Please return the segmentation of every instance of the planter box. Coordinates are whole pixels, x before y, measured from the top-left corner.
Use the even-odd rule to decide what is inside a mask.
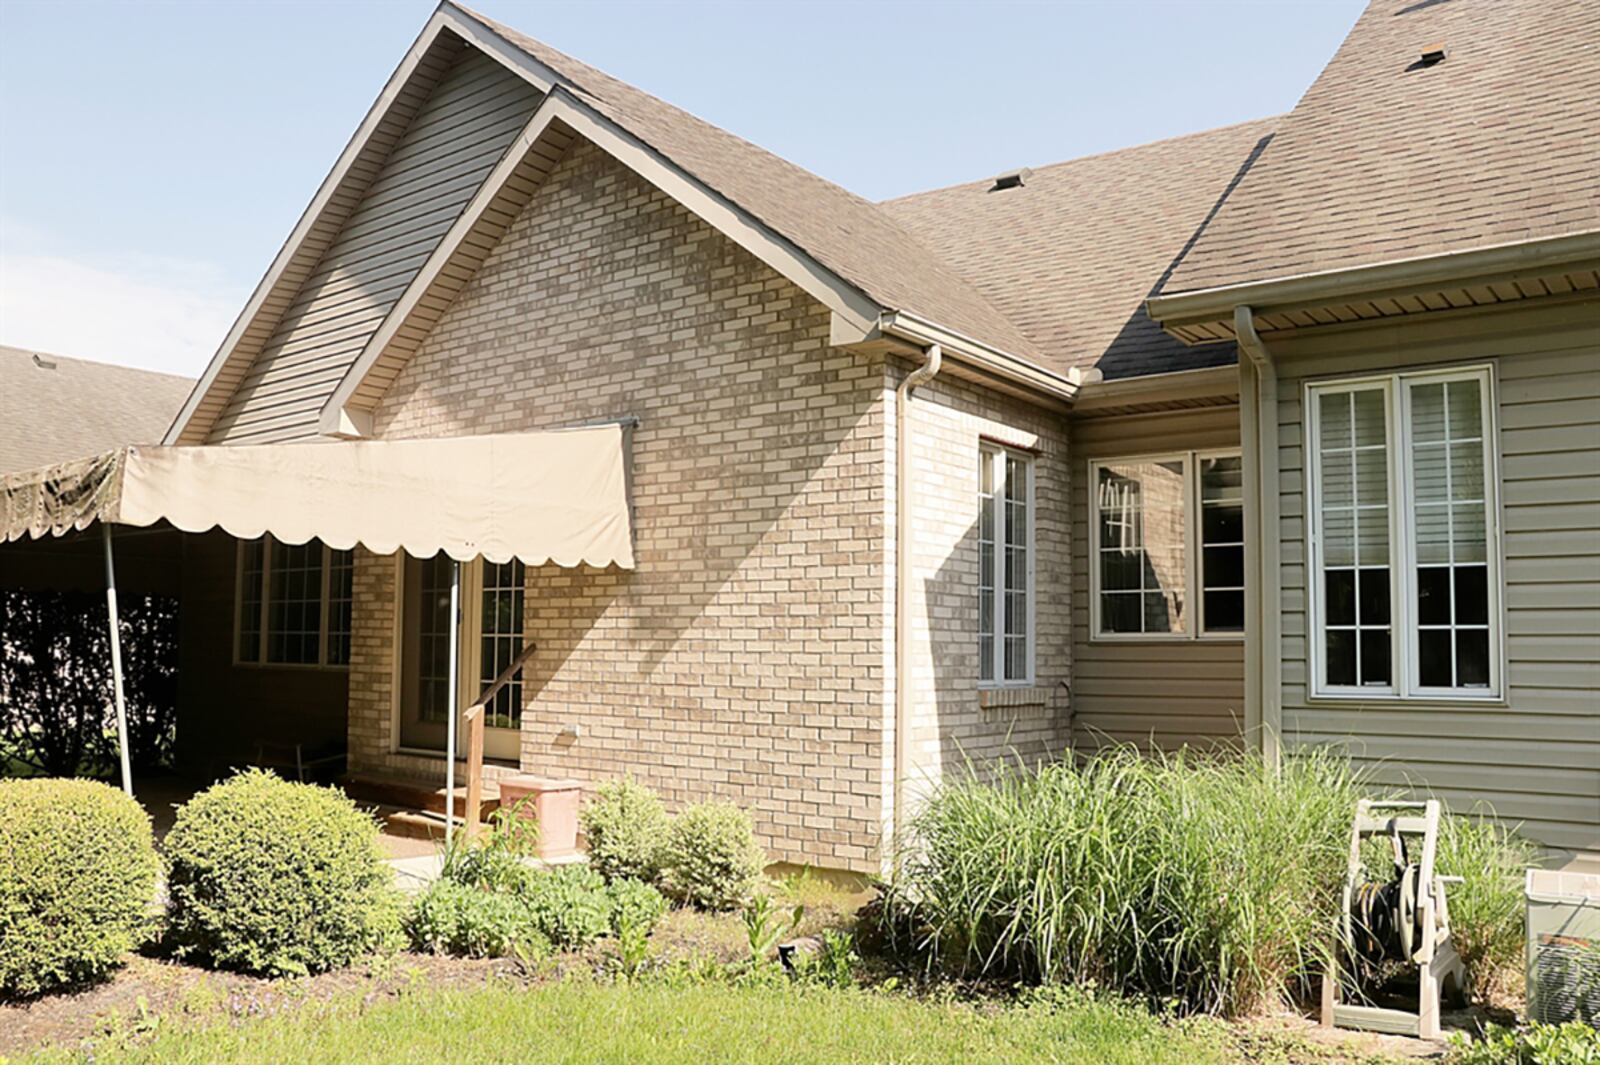
[[[501,809],[517,807],[519,816],[536,821],[539,827],[538,857],[545,860],[568,857],[577,852],[578,813],[581,795],[581,785],[577,780],[546,778],[523,774],[500,778],[499,783]]]

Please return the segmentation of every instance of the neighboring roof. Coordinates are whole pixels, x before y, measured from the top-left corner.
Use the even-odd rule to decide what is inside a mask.
[[[1272,143],[1167,281],[1164,295],[1600,230],[1600,0],[1376,0],[1364,12],[1337,53],[1278,129]],[[1433,45],[1444,46],[1446,59],[1424,66],[1420,54]]]
[[[89,456],[125,444],[158,442],[192,386],[193,379],[0,345],[0,475]]]
[[[599,111],[669,160],[791,242],[887,310],[907,311],[1016,356],[1037,359],[1038,353],[1018,328],[967,282],[872,203],[726,131],[464,6],[450,4],[549,68],[591,100]]]
[[[996,190],[992,179],[887,201],[881,207],[962,273],[1046,353],[1052,370],[1098,367],[1107,378],[1202,368],[1235,361],[1237,351],[1231,342],[1192,348],[1167,335],[1146,315],[1144,302],[1178,261],[1188,243],[1269,140],[1278,118],[1254,121],[1033,169],[1020,187]]]

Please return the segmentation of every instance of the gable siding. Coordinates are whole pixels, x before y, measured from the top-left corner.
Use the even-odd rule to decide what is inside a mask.
[[[1590,302],[1480,314],[1447,323],[1407,324],[1354,330],[1280,345],[1279,419],[1283,614],[1283,725],[1290,744],[1343,744],[1384,783],[1432,790],[1458,810],[1483,802],[1548,846],[1579,851],[1600,851],[1600,334],[1595,325],[1600,304]],[[1495,366],[1508,696],[1503,706],[1428,701],[1336,703],[1309,700],[1304,538],[1302,384],[1308,379],[1455,363]]]
[[[530,117],[541,94],[496,61],[472,49],[465,49],[416,115],[334,241],[302,284],[211,429],[208,443],[261,443],[316,437],[320,409],[403,292]]]
[[[1186,745],[1203,748],[1240,742],[1244,723],[1244,644],[1240,639],[1102,640],[1091,639],[1088,468],[1090,461],[1178,451],[1236,448],[1240,445],[1238,407],[1234,405],[1169,412],[1074,419],[1072,429],[1071,543],[1074,593],[1072,709],[1073,743],[1083,751],[1115,741],[1170,750]]]

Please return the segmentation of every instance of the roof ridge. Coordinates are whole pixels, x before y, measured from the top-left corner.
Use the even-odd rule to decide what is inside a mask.
[[[104,360],[64,355],[36,348],[9,344],[0,344],[0,354],[14,354],[18,356],[35,356],[52,361],[59,361],[157,377],[162,377],[193,384],[195,378],[186,375],[134,366]]]
[[[551,67],[553,72],[624,124],[633,101],[614,98],[605,91],[608,87],[621,96],[635,94],[724,138],[779,165],[785,170],[842,196],[924,256],[929,267],[945,276],[945,283],[959,287],[965,298],[995,319],[990,325],[1001,324],[1015,334],[1014,338],[1003,338],[1002,346],[1017,341],[1030,346],[1034,340],[947,259],[929,247],[925,241],[875,202],[817,173],[685,109],[454,0],[444,2],[477,22],[514,48]],[[776,220],[719,186],[718,182],[656,144],[650,144],[693,177],[733,203],[763,225],[819,259],[844,280],[872,298],[881,301],[884,297],[861,279],[826,261],[826,254],[816,247],[808,247]],[[629,131],[648,143],[650,139],[635,129]],[[916,307],[900,306],[892,309],[916,312]],[[1033,352],[1012,352],[1030,357]],[[572,70],[559,69],[570,63]],[[937,323],[952,328],[947,321]]]
[[[1077,164],[1110,158],[1192,139],[1220,134],[1252,126],[1260,126],[1279,121],[1287,117],[1288,111],[1185,133],[1173,135],[1049,163],[1034,165],[1029,168],[1035,174]],[[941,192],[985,184],[993,180],[992,176],[963,181],[900,195],[876,202],[880,206],[894,204]]]

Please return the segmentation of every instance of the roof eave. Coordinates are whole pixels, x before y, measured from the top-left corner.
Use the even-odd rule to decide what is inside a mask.
[[[1236,306],[1250,306],[1259,314],[1285,312],[1337,301],[1428,290],[1432,287],[1551,270],[1561,265],[1600,262],[1600,231],[1591,231],[1339,269],[1268,279],[1152,297],[1145,302],[1148,315],[1170,334],[1190,343],[1181,331],[1186,327],[1229,323]]]

